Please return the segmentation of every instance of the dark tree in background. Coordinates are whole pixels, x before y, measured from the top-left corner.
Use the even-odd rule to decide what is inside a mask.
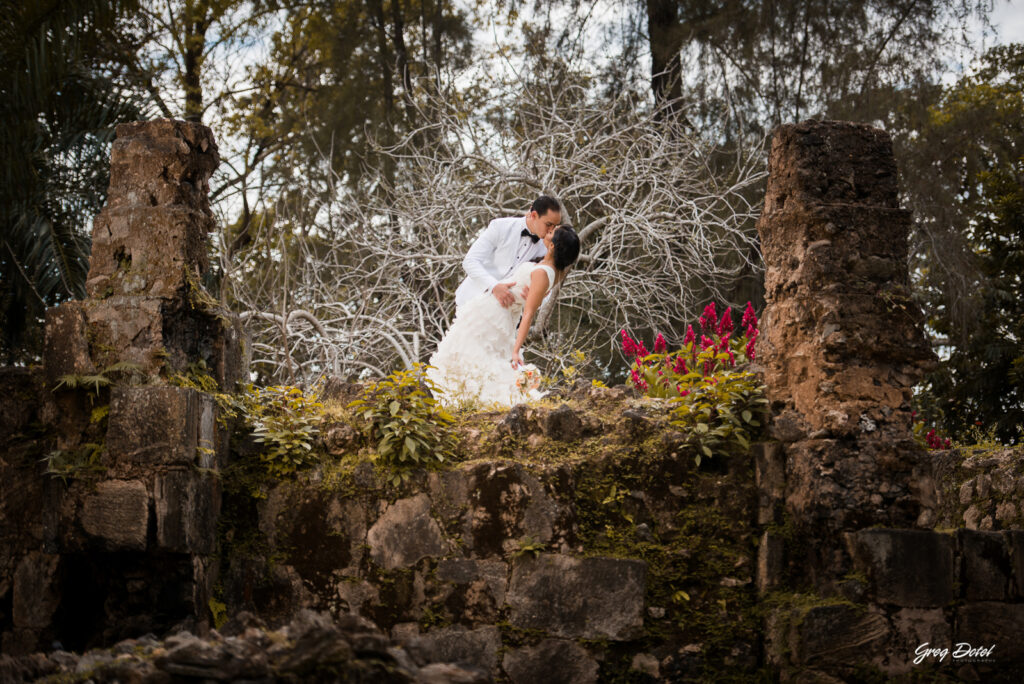
[[[0,361],[29,361],[41,351],[40,324],[45,308],[72,297],[82,296],[88,267],[90,222],[104,201],[108,182],[109,146],[116,123],[144,117],[142,106],[105,72],[101,56],[106,38],[135,3],[129,0],[44,0],[7,6],[0,16],[0,161]]]
[[[995,48],[986,54],[977,70],[944,91],[938,103],[929,109],[918,134],[908,145],[906,173],[917,180],[912,201],[917,219],[923,226],[917,251],[921,293],[930,326],[941,338],[942,367],[926,381],[921,404],[957,438],[968,440],[977,427],[984,433],[992,428],[1003,443],[1024,439],[1024,273],[1024,44]]]

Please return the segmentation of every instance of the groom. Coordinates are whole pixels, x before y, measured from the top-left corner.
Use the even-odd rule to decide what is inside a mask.
[[[560,224],[561,218],[560,204],[554,198],[542,195],[533,202],[529,211],[525,216],[493,219],[471,246],[463,262],[463,267],[467,275],[456,291],[456,308],[460,307],[482,292],[490,292],[505,309],[515,301],[507,283],[501,281],[509,279],[520,264],[545,255],[546,249],[542,240]]]

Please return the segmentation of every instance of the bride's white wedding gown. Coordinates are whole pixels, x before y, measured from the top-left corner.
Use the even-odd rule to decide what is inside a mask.
[[[458,310],[455,319],[429,360],[428,378],[433,381],[440,391],[439,401],[449,405],[466,402],[487,405],[511,406],[541,395],[537,391],[516,387],[522,373],[512,368],[511,362],[517,327],[524,305],[523,289],[530,284],[532,271],[540,267],[547,271],[549,285],[554,282],[555,272],[550,266],[526,262],[516,269],[510,290],[516,301],[507,308],[502,307],[496,298],[490,292],[479,295]]]

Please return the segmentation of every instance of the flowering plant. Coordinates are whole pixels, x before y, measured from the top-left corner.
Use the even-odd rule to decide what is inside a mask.
[[[928,429],[924,420],[918,416],[917,411],[911,411],[912,426],[912,430],[915,440],[930,450],[947,450],[952,448],[952,441],[948,438],[940,437],[935,428]]]
[[[683,429],[688,436],[687,442],[696,452],[695,461],[736,447],[746,449],[754,435],[760,432],[767,409],[764,387],[745,363],[756,359],[756,341],[759,335],[758,319],[749,301],[741,320],[742,335],[733,337],[734,327],[731,308],[727,308],[719,318],[714,301],[705,308],[699,322],[701,333],[699,340],[692,325],[688,326],[682,347],[669,353],[667,342],[660,333],[656,336],[651,354],[642,341],[634,340],[625,330],[621,331],[623,351],[632,360],[629,382],[648,396],[670,399],[673,403],[672,424]]]

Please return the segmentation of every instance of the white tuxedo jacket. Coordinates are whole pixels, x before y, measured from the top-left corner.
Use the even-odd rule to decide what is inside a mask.
[[[526,216],[493,219],[471,246],[462,264],[467,276],[456,290],[456,306],[460,307],[481,293],[488,291],[500,282],[509,281],[517,267],[523,263],[537,257],[543,257],[547,251],[542,239],[533,244],[530,239],[521,235],[522,230],[526,228]]]

